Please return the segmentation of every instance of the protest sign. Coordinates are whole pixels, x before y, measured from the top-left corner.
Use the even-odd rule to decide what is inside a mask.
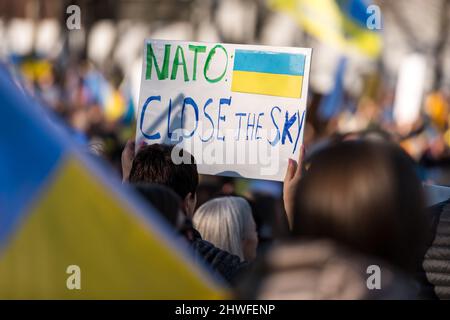
[[[175,144],[193,154],[197,162],[199,173],[271,180],[283,180],[289,158],[297,159],[302,144],[306,113],[306,105],[312,49],[207,43],[161,40],[147,40],[145,44],[136,133],[136,147],[144,141],[149,144],[156,143]],[[186,159],[182,159],[174,152],[172,158],[177,164]]]

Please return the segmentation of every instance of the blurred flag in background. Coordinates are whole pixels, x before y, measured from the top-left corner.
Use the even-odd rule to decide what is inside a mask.
[[[224,298],[224,290],[209,277],[207,272],[191,262],[182,243],[175,240],[175,234],[152,209],[148,208],[102,166],[73,143],[62,128],[50,120],[47,113],[22,93],[0,65],[0,129],[0,299],[196,299]],[[69,290],[66,283],[69,275],[66,268],[76,264],[81,270],[81,290]]]
[[[272,9],[288,13],[303,27],[305,31],[316,37],[322,41],[336,46],[346,52],[356,51],[372,58],[376,58],[379,54],[381,50],[381,38],[377,30],[370,30],[367,26],[367,22],[371,14],[367,9],[372,1],[366,0],[268,0],[269,5]]]

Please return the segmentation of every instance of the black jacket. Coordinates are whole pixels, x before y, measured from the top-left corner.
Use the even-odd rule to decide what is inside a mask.
[[[441,299],[450,299],[450,198],[448,200],[437,204],[429,208],[429,212],[431,216],[432,226],[432,238],[430,242],[423,261],[423,268],[425,271],[426,277],[431,286],[434,294]]]
[[[236,279],[241,272],[245,270],[249,263],[241,261],[239,257],[216,247],[211,243],[202,239],[200,233],[192,227],[191,229],[191,235],[188,240],[195,252],[196,258],[203,260],[206,264],[210,266],[212,270],[226,280],[229,284],[234,285]]]

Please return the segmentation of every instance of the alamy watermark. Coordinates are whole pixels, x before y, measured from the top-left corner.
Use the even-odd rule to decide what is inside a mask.
[[[71,5],[66,8],[66,14],[68,14],[68,16],[66,20],[66,25],[69,31],[70,30],[77,30],[81,29],[81,10],[79,6],[77,5]]]
[[[282,149],[277,145],[286,143],[287,138],[283,138],[280,132],[274,129],[268,130],[260,128],[257,133],[251,133],[251,138],[248,131],[244,130],[227,129],[221,130],[220,134],[223,134],[224,143],[219,143],[213,140],[208,143],[209,138],[215,133],[212,129],[202,131],[202,123],[200,122],[196,131],[200,136],[193,139],[188,130],[179,128],[172,132],[170,138],[170,143],[175,145],[171,155],[172,161],[176,164],[191,164],[191,158],[189,154],[182,153],[181,149],[185,150],[194,156],[197,165],[223,165],[239,167],[253,165],[257,166],[261,176],[273,176],[278,174],[281,166],[281,159],[286,159],[281,155]],[[297,147],[293,143],[291,151],[300,148],[301,143],[299,140]]]
[[[366,272],[369,276],[366,281],[366,285],[369,290],[380,290],[381,288],[381,268],[377,265],[371,265],[367,267]]]
[[[77,265],[69,265],[66,270],[66,273],[69,274],[66,281],[66,285],[67,289],[72,290],[81,290],[81,270],[79,266]]]
[[[380,30],[382,27],[382,19],[381,8],[377,5],[369,5],[366,10],[366,12],[369,16],[366,21],[366,25],[369,30]]]

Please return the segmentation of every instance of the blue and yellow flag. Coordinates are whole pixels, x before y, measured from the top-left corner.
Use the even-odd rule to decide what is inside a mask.
[[[0,299],[208,299],[224,297],[225,290],[208,276],[208,271],[192,263],[183,244],[176,239],[174,233],[152,209],[148,207],[96,160],[85,154],[73,143],[64,130],[49,119],[48,114],[21,92],[6,73],[0,70]],[[79,288],[70,285],[73,266],[78,268]]]
[[[358,52],[372,58],[376,58],[380,54],[382,45],[380,33],[376,30],[368,29],[368,22],[372,14],[372,10],[368,10],[372,1],[368,0],[268,0],[269,7],[275,10],[285,12],[291,16],[303,27],[305,31],[311,34],[323,42],[333,45],[346,52]]]
[[[247,50],[236,49],[235,54],[233,70],[231,91],[236,92],[249,93],[294,98],[300,98],[302,89],[305,61],[305,56],[301,54]]]

